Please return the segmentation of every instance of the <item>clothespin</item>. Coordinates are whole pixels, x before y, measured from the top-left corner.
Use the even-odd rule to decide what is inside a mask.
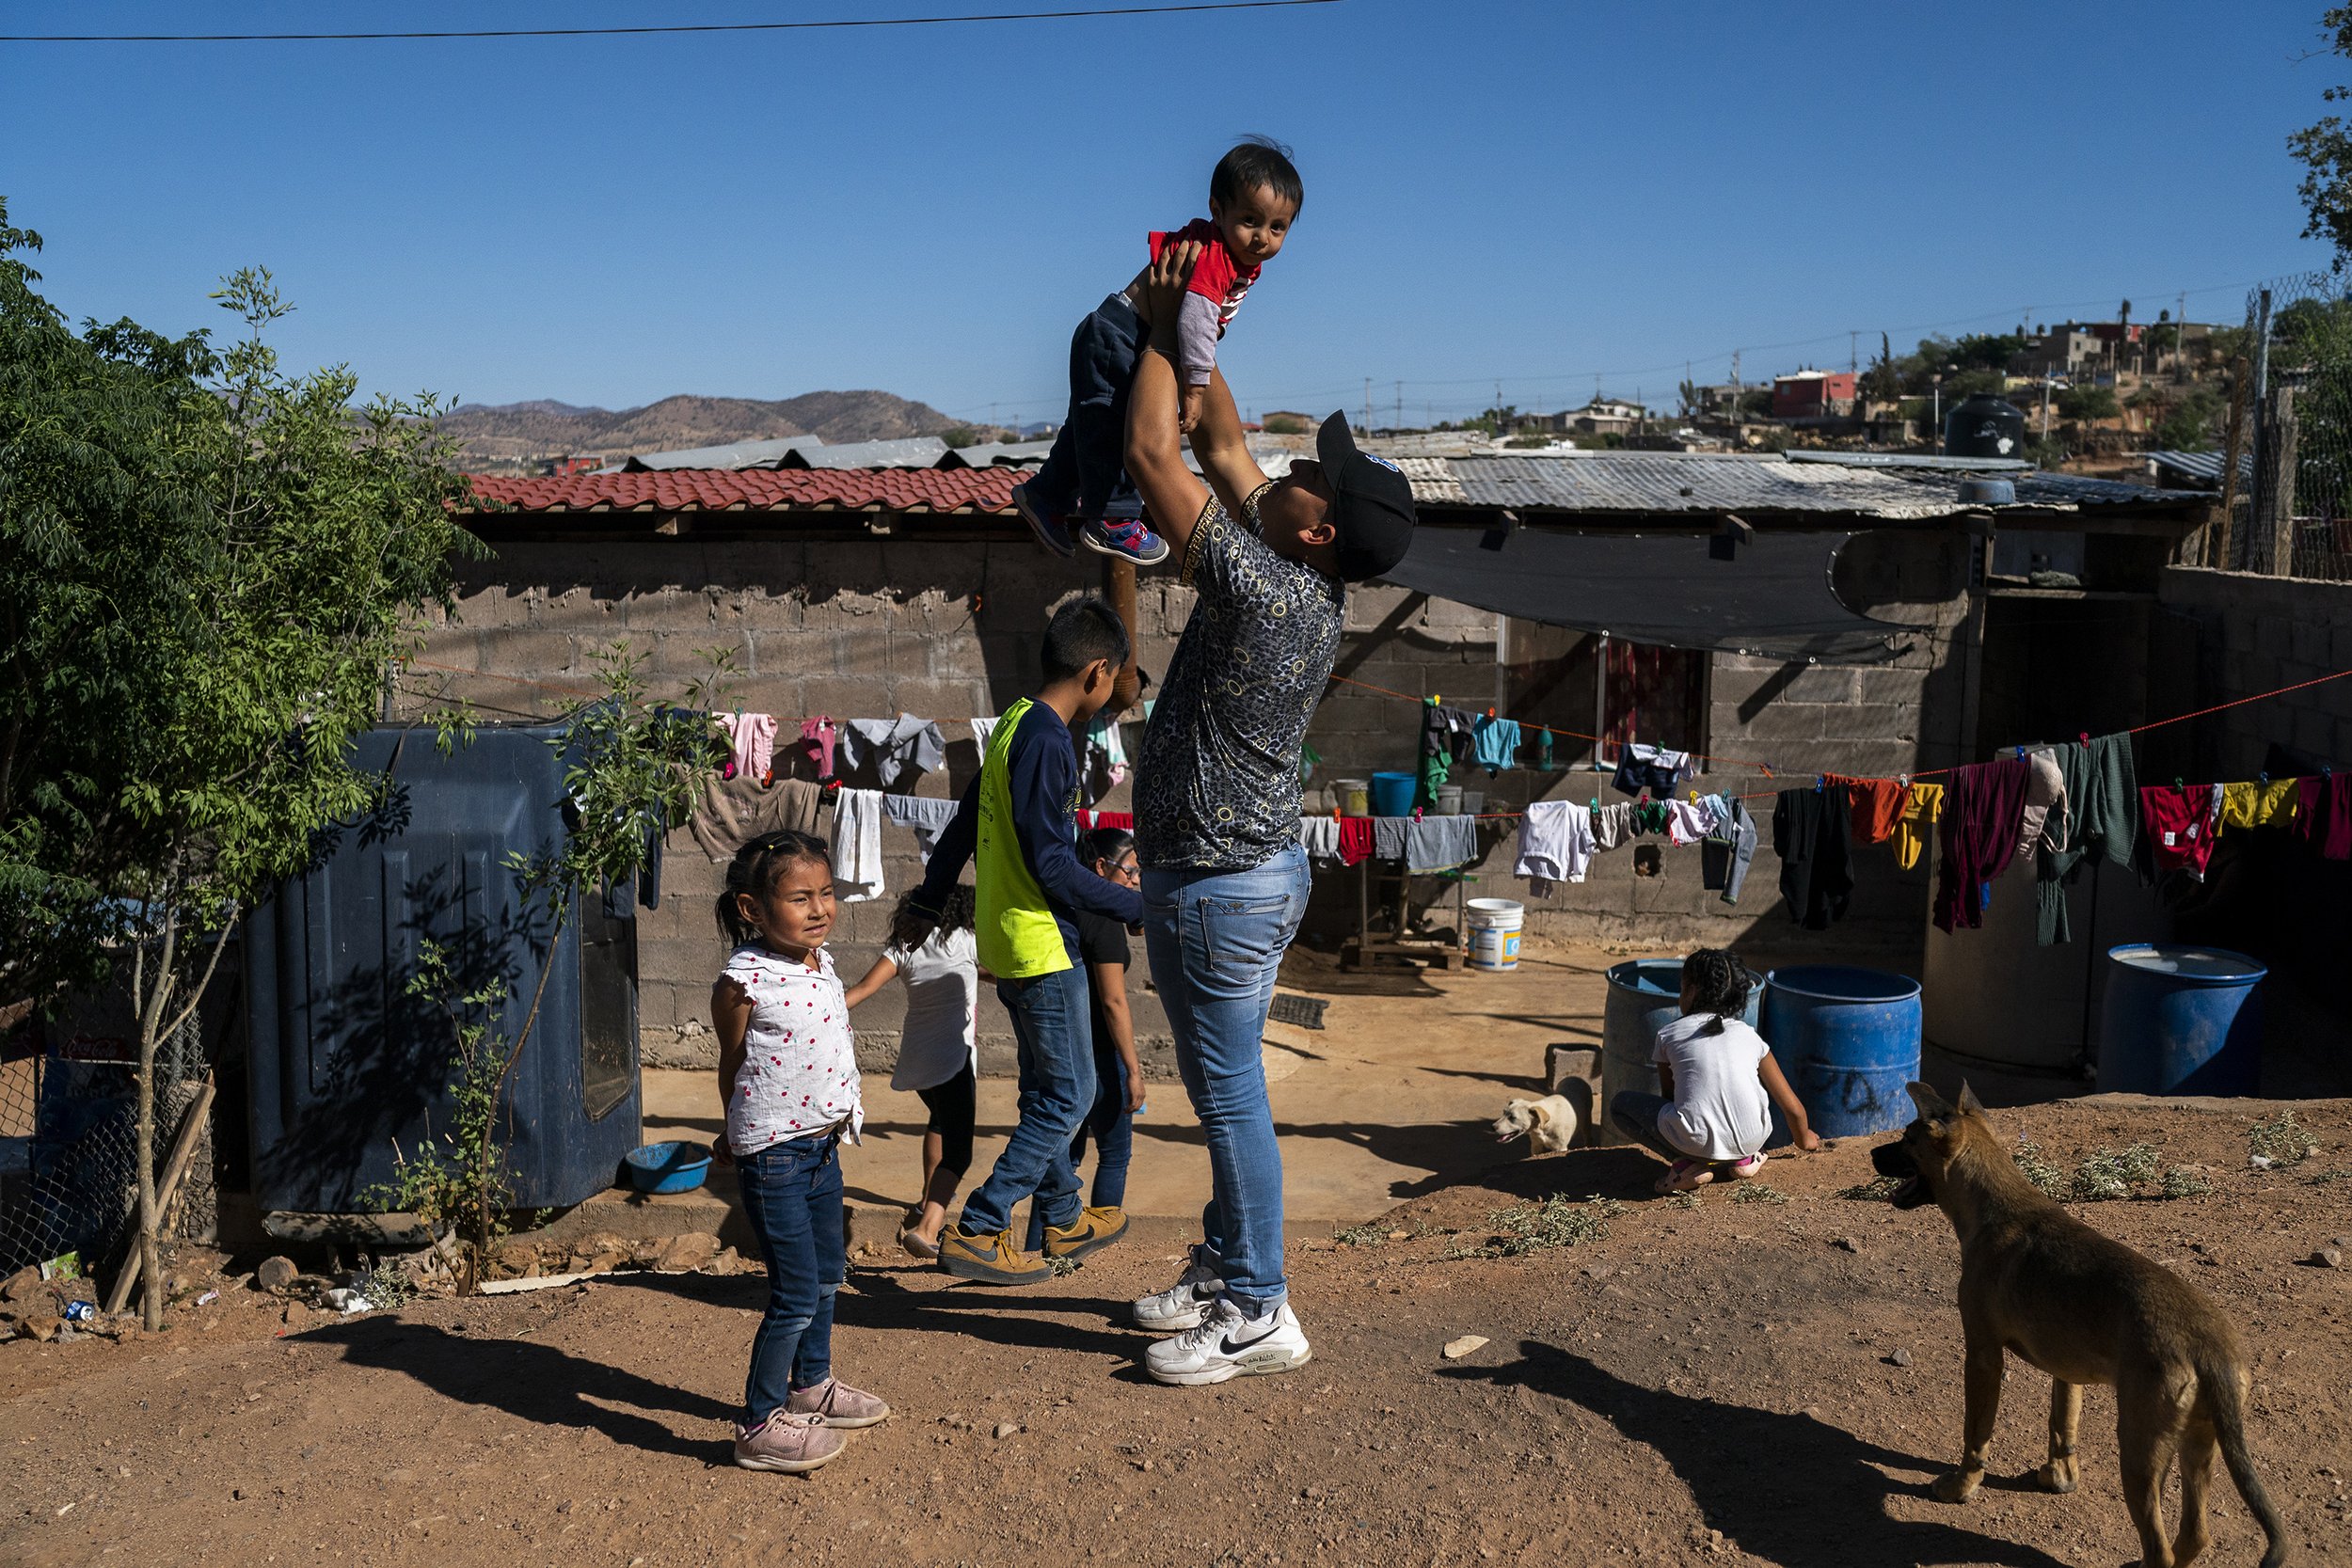
[[[1898,774],[1899,784],[1905,789],[1909,788],[1912,781],[1909,774]]]
[[[2087,750],[2090,742],[2090,738],[2087,732],[2078,732],[2078,739],[2081,745]]]
[[[1769,781],[1777,778],[1771,766],[1758,763],[1758,767],[1764,777]]]
[[[2270,783],[2270,777],[2266,770],[2263,770],[2258,776],[2259,784],[2265,786]]]
[[[1426,705],[1432,707],[1438,706],[1441,702],[1441,697],[1437,694],[1433,694],[1424,700]]]
[[[2182,777],[2176,776],[2173,782],[2173,787],[2176,789],[2184,789],[2185,786]]]
[[[2020,745],[2015,748],[2016,759],[2022,761],[2026,759],[2026,750],[2024,746]]]
[[[1825,775],[1817,775],[1816,787],[1816,793],[1825,793],[1827,781]]]
[[[1423,811],[1422,807],[1415,806],[1413,813],[1412,820],[1417,823],[1422,820]]]
[[[1699,800],[1699,796],[1695,790],[1687,791],[1689,802],[1693,804],[1697,804]]]
[[[1496,710],[1493,706],[1489,706],[1486,712],[1486,717],[1490,721],[1494,720],[1497,716]]]

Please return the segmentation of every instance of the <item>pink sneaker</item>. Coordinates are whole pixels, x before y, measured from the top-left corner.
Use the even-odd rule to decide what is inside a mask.
[[[1098,519],[1083,524],[1078,541],[1096,552],[1140,566],[1155,565],[1167,560],[1170,552],[1168,543],[1138,519]]]
[[[875,1426],[890,1418],[891,1408],[879,1398],[831,1377],[822,1384],[790,1392],[786,1409],[796,1417],[813,1417],[831,1429],[855,1429]]]
[[[1768,1157],[1763,1151],[1758,1152],[1729,1164],[1728,1169],[1733,1178],[1742,1180],[1749,1179],[1757,1175],[1765,1166]]]
[[[803,1474],[818,1468],[840,1454],[849,1440],[839,1432],[832,1429],[817,1415],[776,1410],[756,1429],[738,1425],[734,1449],[735,1464],[741,1468]]]
[[[1654,1190],[1661,1194],[1674,1194],[1689,1192],[1714,1180],[1713,1167],[1706,1162],[1685,1158],[1677,1160],[1654,1184]]]

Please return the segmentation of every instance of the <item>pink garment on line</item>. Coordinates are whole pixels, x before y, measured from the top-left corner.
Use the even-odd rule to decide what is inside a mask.
[[[830,780],[835,776],[834,753],[838,730],[828,716],[802,721],[801,729],[802,743],[811,760],[817,764],[818,782]]]
[[[771,770],[777,721],[771,714],[739,712],[716,715],[717,722],[729,733],[732,744],[731,757],[723,777],[741,775],[764,781]]]

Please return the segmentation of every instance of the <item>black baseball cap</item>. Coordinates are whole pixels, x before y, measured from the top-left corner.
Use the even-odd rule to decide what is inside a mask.
[[[1317,458],[1334,497],[1332,510],[1340,575],[1344,581],[1360,581],[1379,577],[1397,564],[1407,552],[1417,518],[1409,483],[1394,462],[1359,450],[1344,413],[1335,413],[1323,423],[1317,437]]]

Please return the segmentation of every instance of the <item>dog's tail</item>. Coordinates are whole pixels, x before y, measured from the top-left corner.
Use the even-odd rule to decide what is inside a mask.
[[[2245,1373],[2234,1356],[2217,1356],[2199,1369],[2201,1389],[2222,1455],[2235,1487],[2267,1538],[2267,1549],[2260,1560],[2260,1568],[2280,1568],[2287,1561],[2287,1544],[2281,1521],[2256,1474],[2245,1434]]]

